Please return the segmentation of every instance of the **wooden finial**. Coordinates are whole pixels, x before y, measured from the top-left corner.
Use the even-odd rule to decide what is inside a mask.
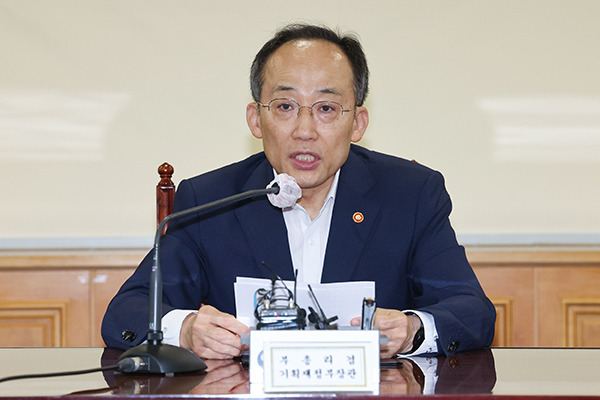
[[[171,179],[175,169],[169,164],[165,162],[158,167],[158,173],[161,178],[156,188],[156,202],[157,224],[161,222],[164,218],[173,212],[173,205],[175,190],[175,185]]]
[[[174,172],[174,169],[169,163],[165,162],[159,166],[158,169],[158,173],[161,178],[161,180],[165,179],[170,181],[171,178]]]

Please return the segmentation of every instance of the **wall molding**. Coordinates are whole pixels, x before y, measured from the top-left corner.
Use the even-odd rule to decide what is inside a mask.
[[[564,322],[564,329],[563,345],[569,347],[586,347],[585,336],[586,330],[600,331],[600,296],[593,298],[566,298],[562,299],[562,318]]]
[[[513,345],[513,304],[513,300],[510,298],[490,298],[490,300],[496,308],[497,317],[496,318],[496,327],[494,341],[492,346],[509,347]]]
[[[0,238],[0,250],[29,250],[34,249],[41,250],[70,249],[135,249],[139,248],[150,249],[153,244],[153,235],[139,237],[62,237]],[[466,247],[481,246],[595,246],[600,245],[600,233],[505,233],[459,234],[457,236],[459,242]]]
[[[67,301],[2,301],[0,304],[0,332],[6,330],[7,335],[14,335],[23,332],[31,332],[39,334],[40,343],[36,343],[36,347],[65,347],[67,342],[66,333],[67,309]]]

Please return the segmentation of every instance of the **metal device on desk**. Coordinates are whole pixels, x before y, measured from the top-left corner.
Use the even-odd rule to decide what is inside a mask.
[[[249,357],[251,393],[311,392],[359,392],[375,394],[379,391],[379,373],[380,336],[379,331],[371,328],[376,303],[371,299],[364,299],[362,306],[363,328],[339,327],[335,324],[331,324],[337,317],[327,318],[320,306],[309,284],[309,289],[318,312],[310,307],[311,313],[308,319],[313,323],[307,327],[292,329],[297,320],[284,321],[285,315],[279,311],[271,323],[276,327],[287,326],[283,329],[270,329],[269,322],[262,319],[271,315],[264,312],[270,310],[270,305],[256,314],[261,318],[256,330],[250,332],[250,353]],[[284,314],[293,309],[291,299],[283,297],[290,303]]]
[[[257,321],[256,329],[261,330],[301,330],[305,328],[306,324],[306,311],[298,306],[295,293],[296,287],[296,279],[294,282],[294,293],[290,290],[282,279],[263,260],[262,264],[272,273],[271,284],[271,289],[259,289],[255,294],[255,317]]]

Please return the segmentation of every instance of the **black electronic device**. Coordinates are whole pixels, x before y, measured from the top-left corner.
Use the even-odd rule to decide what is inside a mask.
[[[255,316],[258,322],[256,326],[257,330],[301,330],[305,328],[306,324],[306,311],[298,306],[295,299],[295,291],[297,276],[297,271],[296,271],[294,283],[294,292],[291,292],[279,275],[263,261],[262,264],[272,273],[271,282],[271,290],[259,289],[256,294]]]
[[[318,301],[310,284],[308,284],[309,294],[318,310],[319,311],[315,311],[312,307],[308,306],[310,313],[308,317],[310,322],[314,324],[315,329],[322,330],[333,330],[338,328],[337,324],[331,324],[339,318],[335,316],[327,318]]]

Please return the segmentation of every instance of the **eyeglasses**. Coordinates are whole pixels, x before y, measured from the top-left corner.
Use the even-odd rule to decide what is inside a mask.
[[[267,108],[272,114],[274,119],[279,122],[288,122],[295,116],[300,116],[301,111],[304,107],[310,110],[310,115],[316,118],[320,122],[324,124],[329,124],[337,121],[340,116],[347,112],[355,110],[356,106],[352,107],[348,109],[344,109],[342,105],[333,101],[320,101],[316,102],[311,106],[303,106],[293,99],[283,98],[277,98],[272,100],[267,104],[263,104],[257,101],[258,105]]]

